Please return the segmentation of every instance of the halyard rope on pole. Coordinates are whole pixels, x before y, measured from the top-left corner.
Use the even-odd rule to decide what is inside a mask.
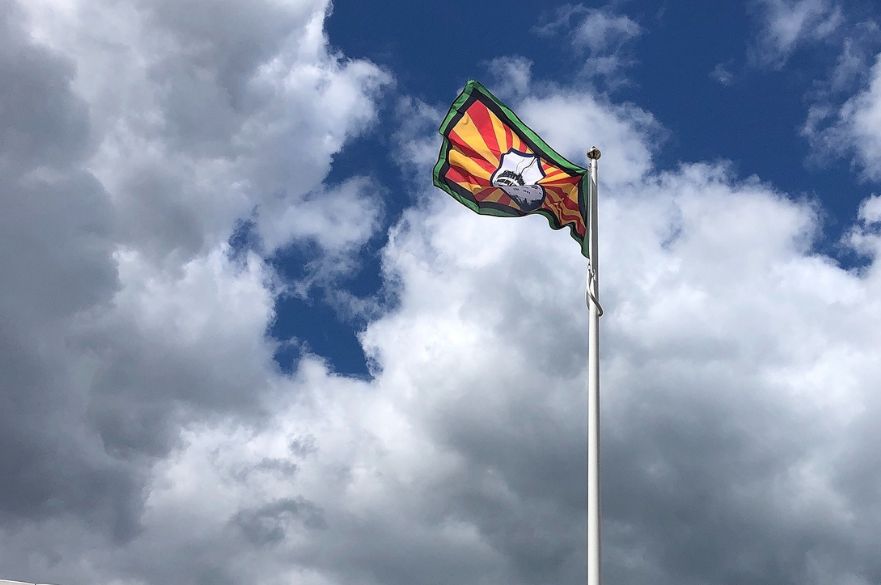
[[[589,263],[588,268],[588,275],[586,295],[586,301],[588,308],[592,302],[597,307],[598,313],[597,317],[603,317],[604,311],[599,301],[593,294],[591,289],[595,282],[592,266]]]

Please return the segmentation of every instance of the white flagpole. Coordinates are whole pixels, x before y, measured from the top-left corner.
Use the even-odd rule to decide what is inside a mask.
[[[601,524],[599,466],[600,447],[599,386],[599,316],[603,313],[599,303],[597,210],[597,165],[602,152],[593,146],[587,153],[589,161],[589,223],[588,230],[589,244],[588,248],[589,264],[587,283],[588,326],[588,413],[587,468],[587,585],[601,585],[601,542],[600,538]]]

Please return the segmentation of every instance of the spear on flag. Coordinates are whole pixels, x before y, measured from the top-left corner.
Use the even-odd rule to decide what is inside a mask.
[[[553,230],[569,226],[570,234],[580,245],[582,253],[588,260],[586,295],[588,310],[588,407],[587,470],[587,585],[601,585],[600,564],[599,419],[599,318],[602,314],[599,298],[599,279],[597,215],[597,178],[600,150],[593,146],[588,152],[589,169],[574,165],[555,151],[482,85],[472,79],[452,104],[439,129],[443,142],[433,174],[434,184],[461,203],[479,214],[509,217],[537,214],[545,216]]]

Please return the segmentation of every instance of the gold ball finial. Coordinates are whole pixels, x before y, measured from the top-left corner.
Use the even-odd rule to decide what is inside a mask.
[[[596,147],[592,146],[588,152],[585,154],[587,154],[587,158],[592,160],[596,160],[600,159],[601,155],[601,151]]]

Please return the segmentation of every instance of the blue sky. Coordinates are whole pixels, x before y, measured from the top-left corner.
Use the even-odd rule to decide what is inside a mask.
[[[467,79],[478,78],[558,151],[579,164],[592,144],[601,147],[600,182],[603,558],[607,582],[641,585],[748,583],[775,585],[871,585],[881,582],[878,552],[881,304],[881,17],[874,2],[856,0],[757,0],[741,3],[362,3],[319,0],[0,0],[0,518],[0,577],[34,583],[348,585],[584,583],[585,573],[585,261],[571,239],[540,218],[504,219],[477,216],[431,185],[441,119]]]

